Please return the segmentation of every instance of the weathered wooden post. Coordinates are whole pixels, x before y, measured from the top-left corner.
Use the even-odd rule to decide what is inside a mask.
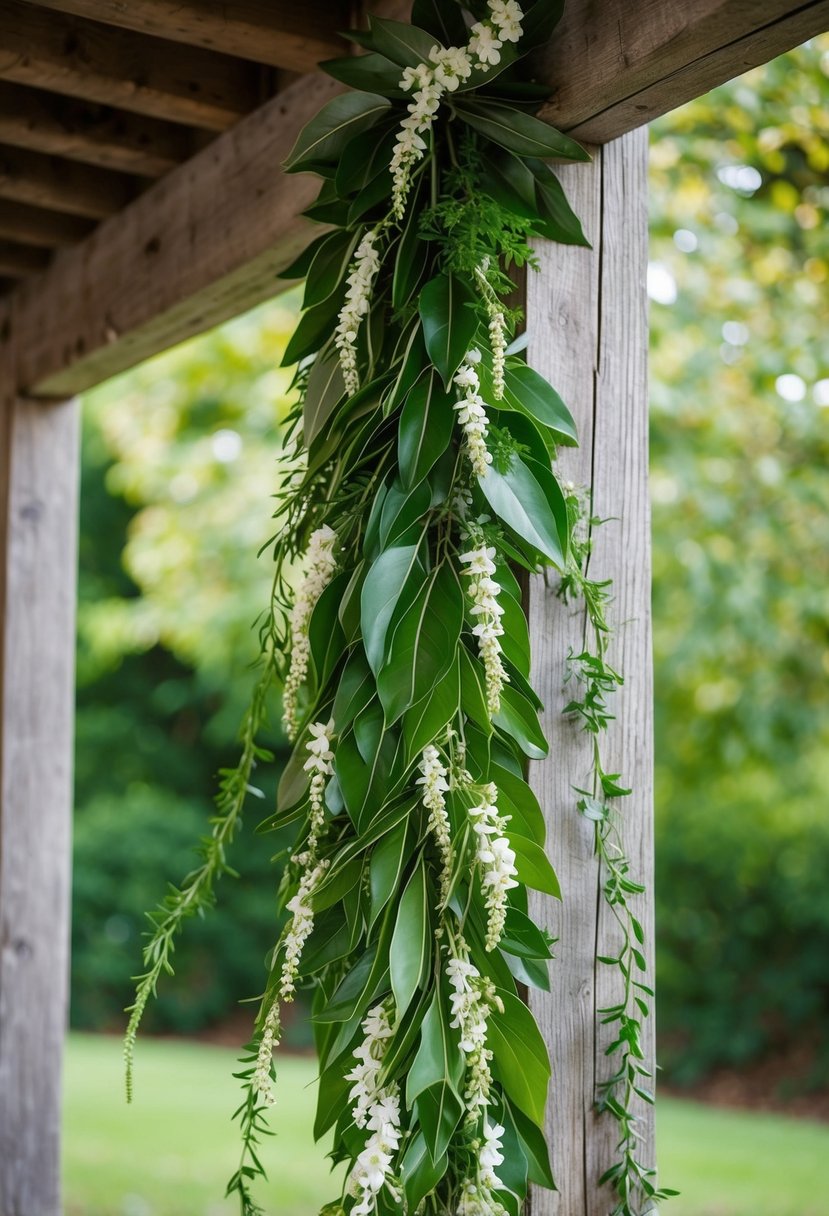
[[[0,396],[3,414],[0,435],[0,610],[3,629],[0,729],[0,1171],[0,1213],[4,1216],[57,1216],[60,1212],[60,1080],[68,985],[69,919],[78,458],[78,402],[51,403],[17,397],[13,324],[8,313],[0,323]]]
[[[562,472],[577,485],[592,488],[594,512],[608,521],[597,530],[589,568],[593,577],[613,579],[614,595],[611,617],[617,631],[610,648],[610,660],[625,676],[608,742],[608,760],[635,792],[621,802],[625,842],[636,875],[652,887],[652,698],[650,612],[650,535],[647,484],[647,130],[640,129],[593,150],[593,164],[562,168],[561,180],[593,246],[592,251],[546,243],[539,246],[541,273],[527,275],[527,321],[530,363],[555,384],[575,415],[582,446],[561,452]],[[550,994],[531,992],[531,1003],[550,1047],[553,1065],[549,1129],[558,1193],[538,1190],[532,1202],[532,1216],[605,1216],[613,1205],[609,1189],[598,1187],[598,1179],[612,1161],[617,1130],[613,1120],[593,1114],[594,1086],[608,1073],[596,1010],[618,999],[615,972],[594,962],[596,954],[612,955],[619,947],[600,894],[598,865],[593,858],[593,825],[577,813],[573,785],[584,784],[591,765],[587,737],[561,716],[566,655],[581,650],[585,639],[584,613],[576,607],[567,613],[556,597],[554,585],[537,578],[530,585],[529,606],[535,683],[546,705],[545,728],[552,744],[549,759],[531,767],[534,786],[548,820],[551,852],[563,889],[563,904],[535,895],[534,915],[560,937]],[[642,1103],[643,1159],[653,1159],[652,1109]],[[652,903],[648,897],[637,911],[652,950]],[[646,1036],[646,1050],[652,1063],[653,1027]]]

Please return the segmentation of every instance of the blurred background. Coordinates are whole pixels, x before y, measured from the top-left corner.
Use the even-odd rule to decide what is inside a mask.
[[[668,1210],[683,1216],[826,1216],[823,1164],[829,1140],[829,750],[829,41],[827,35],[669,115],[651,128],[651,407],[656,689],[657,923],[661,1089],[659,1132],[662,1181],[684,1191]],[[218,768],[235,760],[235,730],[245,704],[256,647],[252,623],[269,594],[269,562],[254,555],[265,542],[289,376],[276,369],[296,316],[297,298],[291,294],[108,383],[85,398],[80,576],[72,1001],[66,1100],[66,1209],[73,1216],[221,1216],[223,1182],[235,1164],[233,1052],[248,1036],[253,1008],[239,1003],[260,991],[264,955],[275,939],[276,839],[254,837],[256,806],[231,859],[243,877],[224,881],[219,911],[190,927],[177,952],[177,980],[164,982],[137,1052],[137,1106],[123,1105],[119,1035],[139,958],[144,913],[192,866],[194,840],[206,829]],[[262,1197],[273,1216],[306,1216],[334,1192],[310,1135],[313,1072],[301,1010],[287,1033],[295,1054],[281,1065],[271,1188]],[[267,743],[285,753],[276,727]]]

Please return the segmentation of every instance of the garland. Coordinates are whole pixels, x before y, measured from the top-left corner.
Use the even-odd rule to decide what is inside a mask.
[[[552,939],[528,917],[527,888],[560,896],[546,852],[544,818],[524,775],[526,760],[546,755],[516,570],[558,570],[562,597],[584,599],[595,645],[570,659],[577,693],[566,708],[595,737],[593,779],[577,806],[593,823],[607,900],[621,928],[622,948],[608,963],[620,971],[623,997],[604,1017],[618,1026],[612,1073],[600,1081],[598,1105],[620,1124],[619,1152],[602,1178],[616,1190],[615,1216],[634,1216],[665,1194],[638,1158],[634,1095],[651,1101],[639,1035],[651,992],[642,979],[642,930],[627,902],[640,888],[630,877],[612,801],[628,792],[602,765],[599,740],[619,678],[605,659],[607,586],[585,577],[590,531],[578,494],[552,472],[557,446],[576,443],[574,421],[553,388],[520,358],[519,314],[508,306],[512,267],[533,266],[532,237],[587,244],[547,159],[586,161],[580,146],[532,116],[546,92],[519,76],[518,60],[551,36],[561,5],[497,0],[460,6],[447,0],[415,0],[411,25],[371,18],[370,32],[350,35],[366,53],[323,65],[351,89],[327,104],[302,132],[285,168],[324,179],[309,216],[329,226],[284,274],[305,280],[304,311],[283,360],[298,365],[291,456],[283,466],[276,516],[274,595],[262,632],[262,669],[244,725],[241,765],[223,774],[217,816],[200,865],[157,911],[127,1035],[128,1088],[136,1030],[185,919],[211,904],[257,763],[273,759],[256,744],[271,689],[281,679],[284,729],[294,746],[264,831],[296,824],[296,843],[284,871],[279,897],[286,915],[243,1070],[242,1159],[229,1185],[246,1216],[262,1212],[252,1196],[280,1036],[280,1007],[309,985],[320,1070],[316,1137],[334,1131],[332,1159],[344,1167],[342,1196],[322,1210],[328,1216],[409,1213],[516,1216],[530,1184],[554,1188],[543,1131],[550,1067],[546,1047],[520,991],[524,985],[547,988]]]

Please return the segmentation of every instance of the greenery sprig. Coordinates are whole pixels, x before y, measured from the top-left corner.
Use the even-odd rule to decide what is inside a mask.
[[[587,601],[599,645],[572,660],[582,693],[569,707],[596,737],[607,721],[607,697],[617,683],[602,650],[604,588],[582,577],[577,520],[553,470],[557,448],[577,442],[573,419],[553,387],[525,363],[513,336],[519,314],[507,306],[512,266],[533,265],[532,238],[587,244],[548,160],[585,161],[582,147],[533,116],[544,94],[520,74],[521,59],[550,36],[562,6],[501,0],[461,4],[415,0],[411,25],[371,18],[369,32],[351,35],[365,53],[324,65],[351,90],[329,102],[301,133],[285,168],[322,177],[319,197],[306,214],[329,227],[284,274],[305,280],[304,310],[283,362],[297,365],[292,451],[278,494],[275,593],[263,630],[266,662],[245,727],[241,766],[224,777],[220,810],[202,867],[169,897],[155,925],[128,1033],[129,1058],[140,1013],[171,957],[174,935],[191,910],[209,903],[260,752],[255,740],[276,675],[283,681],[283,723],[294,748],[262,832],[297,824],[296,840],[278,894],[287,919],[273,950],[251,1047],[243,1062],[242,1160],[229,1185],[246,1216],[259,1214],[250,1185],[263,1172],[259,1147],[270,1102],[283,1005],[303,984],[313,991],[312,1018],[320,1067],[316,1137],[333,1131],[332,1161],[345,1167],[343,1193],[323,1210],[328,1215],[517,1216],[531,1184],[554,1187],[543,1130],[550,1068],[546,1045],[521,994],[525,985],[548,989],[551,936],[528,917],[528,887],[561,898],[546,850],[544,816],[525,778],[525,763],[548,752],[530,676],[530,643],[515,568],[533,572],[551,567]],[[602,1090],[602,1103],[622,1124],[621,1166],[610,1168],[626,1216],[633,1214],[633,1174],[651,1198],[650,1173],[636,1163],[628,1098],[645,1074],[635,1030],[637,935],[625,901],[632,882],[605,801],[625,792],[603,770],[596,745],[593,787],[581,808],[597,821],[597,849],[607,874],[606,893],[626,937],[617,965],[626,978],[626,1002],[615,1011],[623,1066]]]

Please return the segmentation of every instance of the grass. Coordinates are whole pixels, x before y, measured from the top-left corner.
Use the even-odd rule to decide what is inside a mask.
[[[115,1038],[72,1035],[67,1052],[65,1162],[66,1216],[229,1216],[236,1208],[222,1199],[224,1183],[237,1163],[237,1137],[228,1121],[239,1092],[231,1074],[236,1062],[232,1050],[183,1042],[142,1041],[138,1046],[135,1104],[124,1104],[121,1046]],[[670,1099],[660,1101],[658,1126],[661,1175],[666,1185],[678,1187],[684,1194],[665,1208],[667,1216],[824,1216],[823,1164],[829,1155],[829,1126],[758,1113],[726,1111]],[[313,1145],[314,1067],[311,1060],[286,1058],[280,1063],[279,1100],[272,1119],[276,1138],[264,1147],[271,1181],[261,1189],[261,1202],[269,1216],[314,1216],[320,1205],[339,1191],[328,1173],[323,1148]]]

